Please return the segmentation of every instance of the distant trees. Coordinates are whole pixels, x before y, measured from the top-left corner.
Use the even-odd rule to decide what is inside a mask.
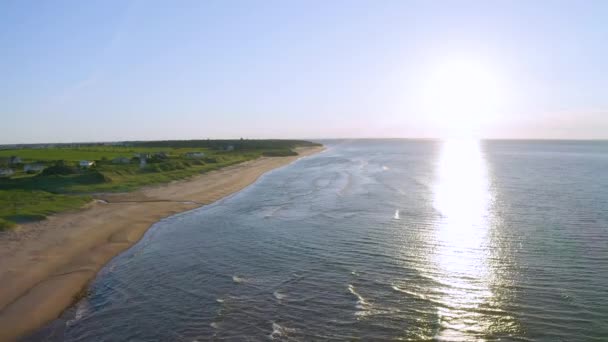
[[[270,150],[289,149],[300,146],[317,146],[320,145],[309,141],[299,140],[280,140],[276,139],[264,140],[251,140],[240,138],[242,139],[226,140],[179,140],[153,141],[131,142],[132,146],[139,147],[161,147],[184,148],[207,148],[217,150],[228,150],[231,145],[233,150],[247,150],[266,149]]]

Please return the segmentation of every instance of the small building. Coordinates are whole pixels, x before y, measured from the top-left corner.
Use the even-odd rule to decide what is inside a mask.
[[[8,168],[0,168],[0,177],[9,177],[13,175],[14,173],[14,171],[12,169]]]
[[[148,153],[137,153],[136,152],[135,157],[139,159],[141,169],[145,168],[147,163],[147,160],[151,158],[151,155]]]
[[[32,163],[34,164],[25,164],[24,167],[24,172],[39,172],[45,169],[45,165],[37,163]]]
[[[17,164],[21,164],[22,162],[21,158],[17,156],[11,156],[9,159],[9,164],[13,165]]]
[[[126,157],[116,157],[118,158],[114,158],[112,161],[113,164],[129,164],[131,161],[131,159]]]
[[[95,165],[95,162],[93,161],[82,160],[79,162],[79,166],[83,168],[89,168]]]
[[[184,157],[192,159],[198,159],[203,158],[205,157],[205,153],[201,152],[188,152],[184,154]]]
[[[149,153],[136,153],[133,155],[137,158],[142,159],[149,159],[151,158],[151,154]]]
[[[233,151],[234,149],[234,145],[229,145],[225,147],[225,150],[228,151]]]
[[[168,154],[165,152],[157,152],[153,154],[152,157],[158,159],[168,159]]]

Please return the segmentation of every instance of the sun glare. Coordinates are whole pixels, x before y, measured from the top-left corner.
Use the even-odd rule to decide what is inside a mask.
[[[443,136],[448,138],[461,137],[469,137],[478,135],[483,125],[496,120],[503,101],[503,94],[498,77],[492,69],[483,63],[473,60],[452,60],[435,66],[426,77],[423,87],[423,111],[436,127],[441,128]]]
[[[468,310],[491,306],[495,300],[491,285],[496,277],[491,266],[492,256],[486,247],[489,243],[494,218],[491,209],[493,199],[485,158],[479,141],[471,140],[448,140],[443,143],[437,166],[437,178],[434,187],[434,200],[433,205],[440,215],[437,225],[435,240],[434,260],[443,274],[442,281],[446,286],[441,287],[439,291],[442,295],[438,300],[448,304],[437,309],[441,328],[437,336],[439,340],[460,341],[476,340],[474,332],[490,331],[493,323],[493,318],[482,310],[472,312]]]

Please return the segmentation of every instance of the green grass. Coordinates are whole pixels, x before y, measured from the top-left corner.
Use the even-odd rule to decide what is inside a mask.
[[[151,148],[129,147],[82,147],[80,148],[62,148],[32,149],[0,150],[0,159],[4,158],[8,158],[12,156],[18,156],[25,162],[62,160],[75,162],[82,160],[100,160],[104,158],[109,159],[120,157],[132,157],[137,153],[143,153],[166,152],[173,156],[177,156],[190,151],[202,151],[206,152],[204,148],[177,148],[159,147]]]
[[[130,191],[146,186],[178,180],[257,158],[261,156],[285,156],[296,155],[290,147],[311,144],[307,142],[263,140],[225,141],[203,140],[201,141],[167,142],[147,142],[135,143],[135,147],[104,146],[68,147],[57,147],[41,149],[27,148],[12,150],[0,150],[0,165],[8,163],[8,158],[15,155],[21,158],[23,163],[42,162],[48,167],[61,160],[69,167],[67,174],[25,174],[21,165],[12,167],[17,172],[10,178],[0,178],[0,230],[9,229],[17,223],[43,219],[51,214],[80,207],[92,199],[91,194],[101,192],[117,192]],[[136,153],[166,152],[168,159],[149,161],[145,168],[141,168],[136,160],[128,164],[113,164],[111,160],[118,157],[134,157]],[[78,160],[89,160],[96,161],[96,166],[89,170],[82,170],[77,167]],[[185,158],[184,153],[193,151],[205,152],[205,157],[199,160]],[[235,145],[235,151],[225,151],[222,147],[229,143]]]
[[[16,224],[10,221],[4,220],[5,219],[0,219],[0,231],[11,229],[15,227],[16,225]]]
[[[64,187],[61,191],[70,193],[131,191],[144,186],[165,183],[176,180],[188,178],[193,176],[236,164],[259,157],[261,153],[250,153],[244,154],[240,153],[231,155],[217,156],[215,158],[217,162],[211,163],[200,161],[183,159],[160,163],[148,164],[146,168],[142,170],[138,165],[131,164],[127,165],[112,165],[102,164],[96,168],[111,182],[101,182],[90,184],[84,182],[74,183]]]
[[[219,156],[214,159],[218,162],[212,163],[193,160],[173,160],[157,163],[150,163],[142,170],[137,163],[124,165],[120,164],[101,163],[94,169],[75,174],[63,175],[24,175],[0,180],[0,190],[25,190],[32,191],[39,190],[59,194],[76,194],[81,193],[104,192],[130,191],[146,185],[164,183],[185,178],[256,158],[260,155],[256,153],[238,154],[230,156]]]
[[[79,196],[55,194],[43,191],[11,190],[10,191],[0,190],[0,229],[4,229],[11,228],[16,223],[40,220],[49,215],[67,210],[80,208],[92,199],[90,196],[77,195]]]
[[[263,156],[274,157],[294,156],[295,156],[299,155],[294,151],[290,150],[269,150],[271,151],[266,151],[262,154]]]

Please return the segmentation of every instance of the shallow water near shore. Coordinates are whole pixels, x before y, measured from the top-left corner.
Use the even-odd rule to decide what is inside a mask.
[[[212,339],[245,340],[435,340],[458,341],[496,340],[511,341],[605,341],[608,331],[608,142],[522,141],[459,141],[357,140],[326,143],[328,150],[267,174],[252,186],[214,204],[166,219],[153,226],[139,243],[110,262],[91,285],[89,294],[59,319],[32,336],[30,340],[83,341],[150,340],[192,341]]]

